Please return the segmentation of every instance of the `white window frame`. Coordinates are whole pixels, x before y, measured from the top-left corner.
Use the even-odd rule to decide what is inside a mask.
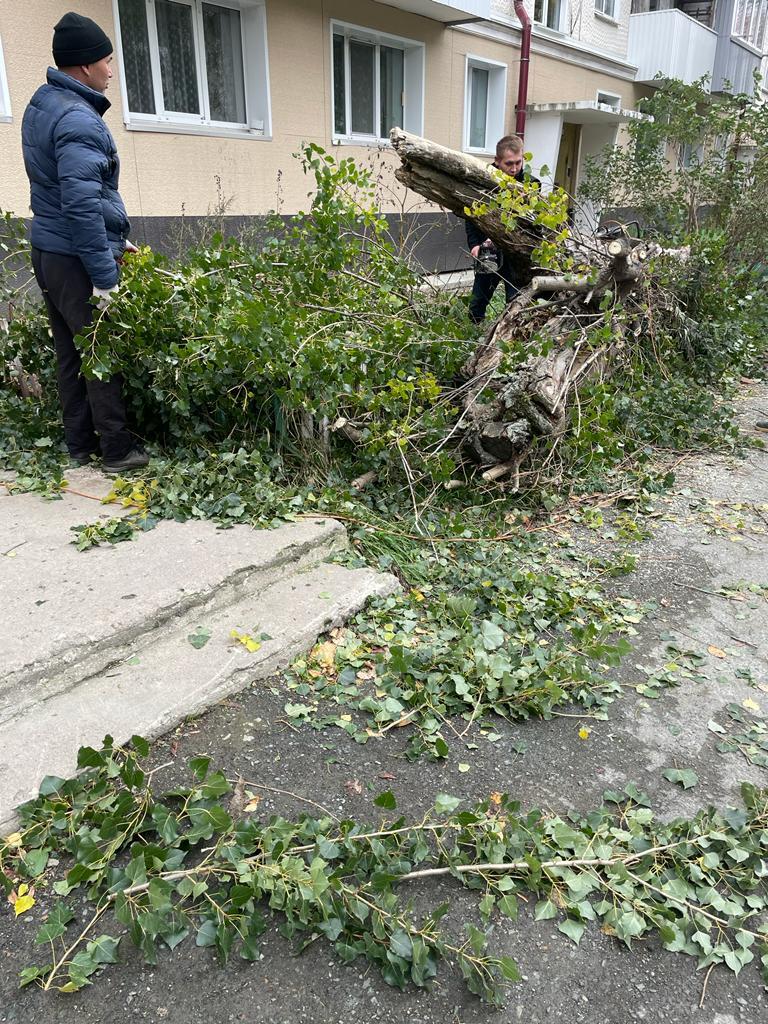
[[[557,28],[550,28],[547,24],[548,11],[550,3],[557,2],[557,0],[542,0],[543,12],[543,16],[541,21],[535,20],[535,3],[533,9],[532,20],[537,29],[547,32],[556,32],[560,34],[564,34],[565,30],[563,26],[566,22],[567,0],[560,0],[560,16]]]
[[[465,152],[484,155],[494,153],[496,142],[505,135],[507,80],[508,64],[473,55],[467,54],[465,60],[464,123],[463,147]],[[485,137],[485,145],[481,147],[471,147],[470,142],[470,130],[472,91],[472,68],[477,68],[489,71]]]
[[[617,111],[621,110],[621,101],[622,99],[620,95],[611,93],[604,90],[597,90],[596,95],[596,101],[603,105],[608,106]]]
[[[11,105],[2,42],[2,38],[0,38],[0,123],[12,123],[12,116]]]
[[[144,0],[146,5],[151,71],[156,114],[129,111],[129,106],[119,13],[119,0],[112,0],[117,34],[117,49],[120,68],[120,83],[125,125],[128,130],[136,130],[258,139],[269,142],[272,138],[271,101],[265,0],[172,0],[192,9],[193,33],[196,61],[198,93],[202,114],[168,111],[164,106],[158,36],[154,0]],[[213,120],[210,115],[202,15],[203,3],[238,11],[241,16],[241,33],[246,111],[246,122],[238,123]]]
[[[614,24],[619,24],[620,0],[594,0],[594,12],[596,17],[606,20]]]
[[[375,146],[389,145],[389,139],[378,135],[381,118],[380,64],[378,47],[383,46],[404,50],[404,76],[403,129],[418,135],[424,135],[425,53],[426,47],[423,42],[373,30],[333,19],[330,23],[330,60],[331,130],[332,140],[335,145],[352,145]],[[377,134],[352,133],[350,125],[351,109],[351,79],[349,67],[349,40],[353,40],[376,46],[374,93],[374,124]],[[334,70],[334,35],[344,35],[345,73],[345,133],[336,132],[336,122]]]

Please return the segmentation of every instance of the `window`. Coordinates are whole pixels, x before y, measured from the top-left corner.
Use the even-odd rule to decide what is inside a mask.
[[[604,16],[613,20],[617,20],[617,12],[618,0],[594,0],[596,14],[597,13],[604,15]]]
[[[466,63],[464,149],[469,151],[486,153],[494,151],[496,142],[504,135],[505,117],[507,65],[468,56]]]
[[[423,132],[424,44],[370,31],[341,23],[332,23],[333,133],[335,141],[387,142],[391,128],[400,126],[419,135]]]
[[[556,31],[561,31],[561,26],[563,11],[565,0],[534,0],[534,21],[539,24]]]
[[[232,132],[269,137],[270,131],[265,12],[262,0],[116,0],[128,127],[153,129]]]
[[[11,111],[10,98],[6,74],[2,42],[0,38],[0,122],[11,123]]]
[[[735,7],[733,30],[733,35],[742,39],[759,50],[764,50],[768,34],[768,0],[737,0]]]
[[[598,91],[596,95],[597,103],[617,111],[621,109],[621,96],[614,94],[601,91]]]

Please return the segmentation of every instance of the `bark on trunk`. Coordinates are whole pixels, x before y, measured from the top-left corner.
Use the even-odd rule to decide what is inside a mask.
[[[616,362],[625,343],[624,329],[601,304],[610,293],[611,303],[624,300],[642,285],[645,261],[660,250],[624,236],[606,242],[575,237],[570,242],[578,262],[591,268],[581,277],[540,272],[532,265],[531,254],[546,232],[519,221],[513,231],[506,229],[499,211],[491,209],[471,218],[510,259],[524,287],[492,325],[464,367],[462,427],[464,448],[482,469],[485,481],[511,478],[512,488],[518,488],[520,465],[537,438],[556,438],[565,430],[568,398],[583,377],[607,370]],[[498,189],[498,178],[478,160],[395,128],[390,136],[403,165],[395,171],[397,179],[427,199],[466,219],[473,204],[484,204]],[[532,354],[515,367],[501,370],[504,350],[513,342],[534,345],[534,337],[549,341],[547,354]],[[588,327],[610,323],[609,339],[597,348],[586,343]],[[526,188],[515,181],[513,187]]]

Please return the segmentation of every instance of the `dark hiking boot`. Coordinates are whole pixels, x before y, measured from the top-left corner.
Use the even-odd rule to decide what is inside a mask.
[[[113,474],[127,472],[145,467],[149,461],[149,457],[143,449],[139,448],[134,448],[120,459],[110,461],[104,460],[103,465],[104,473]]]

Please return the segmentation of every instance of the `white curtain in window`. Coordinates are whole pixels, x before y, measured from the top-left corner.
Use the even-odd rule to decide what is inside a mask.
[[[349,51],[351,105],[351,131],[356,134],[375,135],[374,114],[375,74],[375,57],[376,49],[374,45],[355,40],[350,40]]]
[[[404,78],[404,50],[386,46],[380,46],[380,76],[381,110],[380,138],[387,138],[391,129],[396,126],[402,126],[404,118],[403,104]]]
[[[129,110],[135,113],[156,114],[151,66],[146,5],[145,0],[119,0],[119,8],[120,28]]]
[[[472,148],[486,149],[486,132],[488,108],[488,99],[490,72],[486,69],[477,67],[471,67],[470,100],[469,145]]]
[[[246,111],[242,43],[241,16],[239,11],[203,2],[202,11],[210,116],[212,120],[246,124]]]
[[[166,111],[197,114],[201,113],[198,85],[192,9],[189,5],[168,0],[155,0],[156,16],[164,105]]]

